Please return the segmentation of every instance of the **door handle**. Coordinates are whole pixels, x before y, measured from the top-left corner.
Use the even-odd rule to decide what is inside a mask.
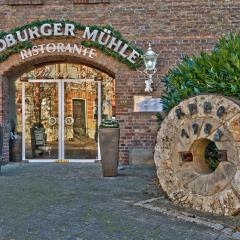
[[[75,120],[71,117],[66,117],[65,120],[65,124],[69,126],[73,125],[74,121]]]
[[[53,117],[49,117],[48,122],[50,126],[54,126],[57,122],[57,118]]]

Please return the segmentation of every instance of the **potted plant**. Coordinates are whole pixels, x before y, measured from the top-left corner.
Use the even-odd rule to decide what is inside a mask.
[[[119,137],[120,133],[119,124],[117,120],[113,119],[109,120],[110,119],[104,119],[101,123],[99,127],[99,134],[100,148],[101,156],[102,168],[103,176],[106,177],[112,177],[117,176],[118,163],[119,157]]]

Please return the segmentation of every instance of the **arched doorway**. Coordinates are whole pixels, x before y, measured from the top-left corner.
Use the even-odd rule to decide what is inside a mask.
[[[33,70],[24,73],[15,81],[11,81],[8,89],[10,98],[9,105],[9,119],[12,129],[16,129],[19,137],[15,142],[15,150],[18,154],[18,158],[25,160],[45,162],[60,161],[94,161],[100,158],[99,154],[98,133],[97,129],[102,117],[107,118],[115,117],[115,80],[107,74],[97,69],[80,64],[70,63],[58,63],[35,67]],[[10,150],[10,161],[11,159],[11,148]]]
[[[135,117],[133,113],[134,95],[142,93],[142,82],[138,80],[138,74],[134,69],[140,66],[142,61],[141,54],[141,49],[135,47],[122,37],[118,32],[107,26],[98,27],[96,26],[83,26],[77,23],[70,21],[42,20],[42,21],[31,22],[31,26],[25,25],[18,29],[14,29],[8,33],[3,33],[2,43],[5,44],[5,39],[11,38],[14,43],[11,46],[6,44],[6,48],[2,52],[0,62],[0,121],[3,127],[4,133],[3,155],[4,161],[8,162],[9,158],[9,131],[12,127],[10,124],[10,111],[14,112],[14,108],[8,106],[14,106],[15,98],[14,93],[9,97],[9,88],[14,81],[25,73],[39,66],[52,63],[74,63],[92,67],[106,73],[110,76],[115,79],[116,87],[116,118],[119,120],[121,129],[119,149],[119,158],[121,163],[128,164],[130,149],[142,146],[149,146],[149,144],[142,143],[137,139],[149,127],[148,124],[140,123],[139,128],[143,127],[144,129],[140,131],[134,131],[132,124]],[[81,105],[83,110],[85,105],[83,99],[79,98],[73,103],[76,107]],[[24,39],[15,38],[16,34],[24,34],[25,30],[29,35]],[[33,38],[29,37],[34,31],[37,31]],[[55,85],[59,85],[55,78]],[[54,118],[51,119],[54,124]],[[62,118],[62,122],[66,121]]]

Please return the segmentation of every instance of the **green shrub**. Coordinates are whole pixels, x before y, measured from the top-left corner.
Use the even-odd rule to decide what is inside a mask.
[[[176,68],[170,70],[165,76],[163,80],[166,87],[166,91],[163,97],[163,101],[164,111],[167,112],[183,100],[193,96],[205,93],[215,93],[240,99],[240,33],[232,34],[232,33],[221,38],[215,46],[211,53],[203,52],[198,56],[185,56]]]
[[[212,140],[208,145],[205,150],[205,160],[208,166],[211,171],[215,171],[215,170],[217,167],[219,163],[219,153],[218,149],[216,145]]]
[[[113,119],[103,119],[100,125],[100,128],[118,128],[119,126],[119,124],[117,120]]]
[[[177,66],[176,68],[170,70],[168,73],[163,79],[166,89],[164,96],[162,98],[164,113],[168,112],[182,101],[190,97],[206,93],[213,93],[233,97],[240,100],[240,33],[236,33],[234,34],[230,33],[219,40],[212,51],[210,53],[202,52],[197,56],[184,56],[181,62]],[[210,169],[214,171],[217,167],[219,163],[218,156],[218,151],[213,142],[206,147],[205,159]],[[157,117],[160,123],[163,120],[162,113],[158,113]]]

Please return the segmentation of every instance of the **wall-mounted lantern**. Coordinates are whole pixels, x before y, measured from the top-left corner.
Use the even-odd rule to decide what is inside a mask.
[[[146,76],[148,76],[148,80],[145,80],[145,92],[147,92],[149,93],[153,91],[152,86],[153,81],[152,79],[153,75],[157,72],[156,66],[158,54],[157,54],[152,50],[151,45],[149,42],[149,46],[146,52],[144,53],[143,58],[145,67],[144,71],[143,71]]]

